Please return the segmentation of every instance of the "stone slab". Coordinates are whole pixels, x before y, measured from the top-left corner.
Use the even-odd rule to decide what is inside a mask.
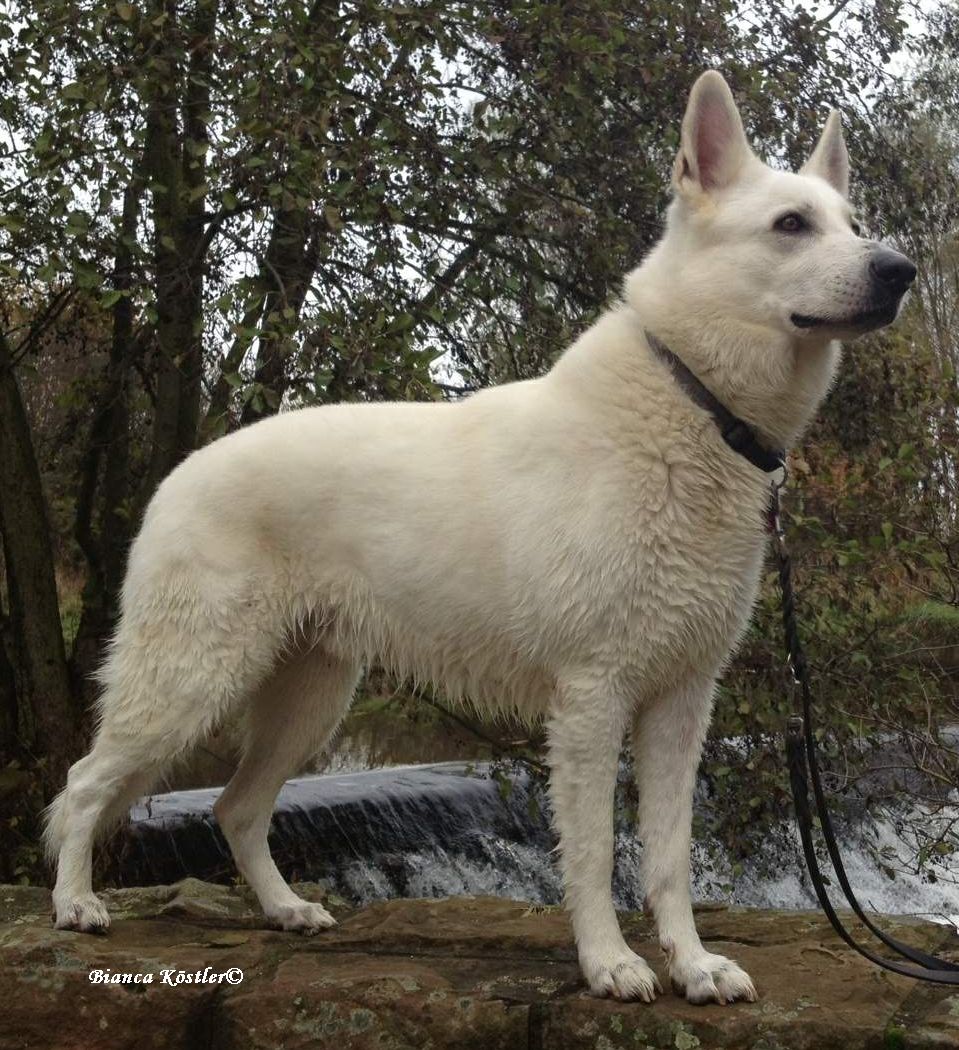
[[[104,893],[115,923],[106,937],[94,937],[51,928],[49,891],[33,887],[0,887],[0,1050],[134,1050],[315,1050],[430,1050],[653,1050],[927,1050],[959,1047],[959,992],[883,973],[844,946],[819,914],[706,906],[697,912],[700,931],[711,950],[734,956],[754,978],[761,996],[758,1003],[696,1007],[669,993],[650,1006],[592,999],[580,981],[567,917],[562,910],[491,898],[389,901],[354,910],[313,883],[299,886],[299,893],[325,903],[341,924],[314,939],[264,930],[248,890],[189,879],[174,886],[124,889]],[[959,957],[959,937],[945,927],[888,917],[882,923],[893,935],[948,956]],[[646,917],[632,913],[621,916],[628,941],[649,960],[667,988],[662,960]],[[216,972],[241,969],[242,983],[160,983],[162,970],[201,972],[207,967]],[[155,975],[150,985],[90,983],[92,970]]]

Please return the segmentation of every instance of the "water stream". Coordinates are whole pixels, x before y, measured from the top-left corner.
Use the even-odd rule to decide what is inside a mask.
[[[301,777],[286,784],[278,800],[271,835],[272,854],[286,877],[324,881],[345,899],[358,903],[399,896],[432,897],[465,894],[492,894],[541,903],[557,903],[561,896],[547,801],[541,782],[518,764],[461,761]],[[137,803],[111,851],[110,877],[124,885],[173,882],[188,875],[227,882],[236,872],[211,810],[220,788],[203,788],[156,795]],[[948,858],[924,878],[907,874],[889,875],[897,854],[904,863],[906,850],[893,819],[844,822],[843,845],[850,877],[865,906],[884,912],[920,914],[936,918],[959,917],[959,888]],[[817,906],[803,871],[796,830],[787,825],[769,832],[766,848],[736,869],[717,842],[698,836],[693,855],[693,889],[696,900],[803,909]],[[617,822],[614,895],[618,908],[642,907],[640,872],[641,844],[632,825],[622,816]],[[716,803],[699,790],[697,811]],[[876,846],[891,850],[882,864],[876,860]],[[332,764],[340,769],[350,764],[342,759]]]

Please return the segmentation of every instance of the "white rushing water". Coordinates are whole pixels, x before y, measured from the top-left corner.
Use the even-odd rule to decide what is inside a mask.
[[[488,858],[469,857],[439,848],[405,853],[402,858],[404,897],[437,897],[463,895],[495,895],[541,903],[556,903],[562,898],[558,870],[550,854],[540,848],[495,839],[487,842]],[[758,907],[814,910],[818,905],[805,872],[798,833],[793,834],[790,849],[780,851],[777,873],[761,872],[747,864],[743,871],[734,871],[732,863],[705,844],[694,844],[692,864],[693,900]],[[914,915],[959,927],[959,888],[954,881],[957,873],[939,867],[937,880],[901,872],[892,877],[865,843],[845,841],[841,844],[847,875],[865,910],[881,913]],[[397,896],[394,882],[375,861],[357,860],[343,866],[337,887],[361,904]],[[618,835],[614,896],[618,908],[639,908],[642,904],[640,869],[641,844],[635,836],[623,834]],[[891,846],[898,841],[890,826],[878,830]],[[836,906],[845,907],[840,894],[831,894]]]
[[[547,843],[540,837],[528,844],[522,834],[499,835],[484,831],[479,818],[480,831],[466,852],[448,847],[439,828],[436,844],[391,855],[384,866],[381,858],[358,859],[341,867],[333,882],[348,896],[364,902],[391,896],[436,896],[466,894],[494,894],[543,903],[557,903],[561,898],[559,875]],[[867,804],[859,818],[836,821],[847,875],[863,907],[881,913],[912,914],[959,927],[959,855],[945,856],[927,862],[921,875],[915,869],[916,844],[910,837],[917,827],[932,833],[959,827],[959,790],[952,791],[949,804],[936,813],[902,809],[898,814]],[[819,907],[806,872],[797,828],[791,822],[769,831],[748,862],[736,864],[720,841],[695,833],[691,869],[695,901],[791,909],[814,909]],[[642,845],[634,831],[621,821],[617,836],[614,895],[619,908],[642,907],[641,864]],[[343,774],[367,769],[384,759],[359,739],[350,739],[325,760],[324,771]],[[697,812],[715,809],[721,802],[709,799],[702,783],[697,798]],[[838,907],[846,906],[837,885],[832,897]],[[621,785],[631,777],[626,765],[621,770]],[[824,857],[821,868],[828,879],[831,867]],[[727,739],[724,746],[736,749],[741,742]]]
[[[558,870],[552,851],[540,841],[530,845],[494,834],[479,833],[466,852],[437,845],[372,859],[357,859],[342,866],[334,882],[342,893],[361,903],[397,896],[434,897],[460,895],[497,895],[539,903],[558,903],[562,897]],[[959,927],[959,871],[951,857],[928,865],[921,876],[912,869],[913,856],[903,832],[904,818],[946,821],[959,819],[959,806],[951,806],[933,817],[903,812],[898,821],[884,814],[870,819],[870,824],[854,833],[840,833],[841,850],[849,880],[867,912],[914,915]],[[815,910],[819,907],[806,872],[797,828],[791,822],[768,836],[768,847],[756,860],[736,865],[718,842],[709,838],[694,840],[691,868],[694,900],[757,907]],[[621,828],[616,837],[616,860],[613,884],[615,903],[622,909],[642,908],[641,841],[630,828]],[[837,886],[831,895],[837,907],[846,907]],[[831,870],[826,859],[822,868],[827,877]]]
[[[326,881],[333,890],[358,904],[393,897],[493,895],[553,905],[562,899],[543,781],[518,764],[449,762],[297,778],[283,787],[274,815],[270,845],[285,875]],[[959,793],[953,791],[947,805],[934,814],[836,802],[837,831],[848,876],[863,906],[880,913],[910,914],[959,925],[959,874],[953,856],[939,856],[915,872],[913,832],[942,833],[959,819]],[[188,874],[216,879],[232,869],[232,859],[211,812],[220,789],[201,789],[155,796],[134,807],[117,880],[126,885],[171,882]],[[747,859],[737,861],[714,835],[694,833],[692,880],[694,900],[759,907],[805,909],[818,907],[809,883],[795,826],[787,822],[767,829],[736,851]],[[622,797],[618,808],[613,891],[617,907],[642,908],[641,845]],[[696,826],[707,827],[722,805],[701,782],[695,805]],[[625,762],[621,768],[620,791],[627,792],[631,774]]]

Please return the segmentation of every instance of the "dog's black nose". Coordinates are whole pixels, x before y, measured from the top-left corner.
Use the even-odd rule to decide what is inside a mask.
[[[879,248],[873,253],[870,263],[870,271],[878,282],[885,288],[893,292],[902,293],[911,285],[917,275],[917,268],[907,257],[895,251],[885,248]]]

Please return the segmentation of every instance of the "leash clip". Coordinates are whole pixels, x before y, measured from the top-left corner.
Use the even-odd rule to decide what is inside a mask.
[[[771,478],[771,484],[772,487],[778,495],[786,486],[789,476],[785,456],[782,457],[776,470],[781,470],[781,476],[778,478]]]

